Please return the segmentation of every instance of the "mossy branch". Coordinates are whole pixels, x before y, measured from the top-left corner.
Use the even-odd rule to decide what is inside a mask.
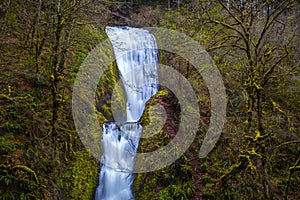
[[[21,170],[27,172],[31,174],[33,174],[34,177],[37,184],[39,184],[39,182],[36,174],[35,171],[28,167],[23,165],[17,165],[13,167],[12,166],[12,170]]]
[[[248,160],[247,156],[243,155],[240,155],[239,158],[238,162],[230,167],[228,172],[227,172],[223,175],[222,175],[220,179],[221,179],[222,183],[226,183],[229,179],[239,173],[247,167]]]
[[[261,136],[261,132],[258,130],[255,131],[256,135],[255,136],[251,136],[247,135],[244,133],[244,138],[248,141],[255,143],[259,142],[263,140],[269,136],[271,134],[269,133],[262,135]]]
[[[298,165],[300,161],[300,158],[298,158],[294,165],[292,166],[294,167],[290,167],[289,170],[289,175],[288,177],[286,186],[284,192],[284,199],[287,200],[288,198],[288,194],[290,186],[291,180],[291,178],[293,174],[296,170],[300,170],[300,166]]]
[[[0,94],[0,100],[3,99],[13,102],[15,100],[13,98],[9,97],[9,96],[4,94]]]
[[[274,156],[278,155],[276,154],[279,149],[284,146],[292,144],[296,144],[300,143],[300,140],[291,140],[293,141],[288,141],[281,144],[275,147],[275,148],[272,155],[271,154],[270,161],[273,157]]]

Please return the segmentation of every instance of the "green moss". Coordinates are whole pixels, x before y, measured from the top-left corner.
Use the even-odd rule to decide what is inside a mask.
[[[140,175],[138,175],[136,179],[135,184],[136,184],[141,181],[142,181],[143,185],[141,189],[140,190],[135,192],[136,196],[135,195],[136,200],[146,200],[150,199],[157,200],[167,200],[165,199],[174,200],[172,199],[186,200],[190,199],[194,193],[195,187],[192,182],[193,181],[183,182],[185,181],[180,181],[179,177],[178,181],[171,183],[164,187],[162,187],[159,179],[155,178],[150,179],[146,176]],[[142,177],[146,178],[146,180],[142,180],[144,179]]]
[[[177,184],[172,184],[167,187],[159,192],[158,194],[158,198],[159,200],[170,199],[186,200],[190,199],[194,189],[191,182],[187,182],[181,183],[181,182]]]
[[[75,159],[68,168],[65,169],[61,174],[61,176],[58,176],[59,180],[57,181],[60,188],[62,188],[62,191],[69,191],[64,193],[64,199],[81,199],[85,200],[92,199],[93,194],[97,184],[98,164],[96,160],[92,158],[90,154],[85,150],[81,150],[83,151],[76,152],[74,158]]]
[[[157,101],[159,97],[167,96],[168,95],[168,91],[165,89],[161,90],[160,90],[153,96],[147,101],[143,114],[140,120],[140,121],[143,126],[144,127],[150,124],[152,120],[153,121],[156,121],[155,116],[151,115],[151,119],[150,116],[151,110],[154,105],[158,103]]]

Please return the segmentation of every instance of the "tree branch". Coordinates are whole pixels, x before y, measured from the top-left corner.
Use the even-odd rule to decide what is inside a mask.
[[[258,41],[255,46],[256,48],[260,48],[259,47],[267,31],[273,23],[280,15],[288,6],[291,1],[290,0],[286,0],[282,2],[281,3],[281,4],[277,7],[281,9],[277,10],[279,9],[275,9],[272,13],[267,15],[267,17],[266,22],[262,31],[258,40]],[[276,15],[271,19],[270,19],[272,15]]]

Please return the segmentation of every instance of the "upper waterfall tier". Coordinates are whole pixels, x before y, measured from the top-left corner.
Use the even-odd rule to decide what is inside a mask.
[[[158,79],[157,66],[158,56],[157,58],[158,50],[154,36],[149,31],[142,29],[126,27],[106,27],[106,32],[112,44],[120,77],[123,83],[126,94],[126,100],[127,122],[135,122],[139,120],[143,112],[146,103],[158,90]]]

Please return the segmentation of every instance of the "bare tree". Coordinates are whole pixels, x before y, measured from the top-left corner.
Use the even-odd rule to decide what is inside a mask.
[[[222,177],[223,182],[227,180],[233,175],[249,166],[256,170],[257,167],[261,176],[265,199],[270,199],[270,191],[268,179],[267,160],[265,152],[267,147],[265,141],[269,137],[272,132],[264,122],[263,109],[263,100],[265,97],[265,90],[279,73],[287,70],[282,66],[282,62],[289,56],[289,45],[294,39],[297,30],[293,30],[288,37],[282,34],[287,23],[285,20],[286,16],[294,6],[294,0],[272,1],[258,1],[254,0],[248,1],[234,1],[236,0],[226,1],[218,0],[216,4],[206,3],[202,3],[202,9],[205,13],[203,18],[207,22],[214,25],[217,29],[215,42],[207,49],[210,51],[216,51],[222,49],[227,49],[226,53],[234,51],[239,56],[239,64],[243,70],[243,85],[247,95],[247,106],[246,104],[247,116],[246,124],[243,135],[245,142],[245,148],[239,158],[238,164]],[[253,164],[253,160],[260,160],[259,164]],[[215,12],[218,8],[218,13]]]

